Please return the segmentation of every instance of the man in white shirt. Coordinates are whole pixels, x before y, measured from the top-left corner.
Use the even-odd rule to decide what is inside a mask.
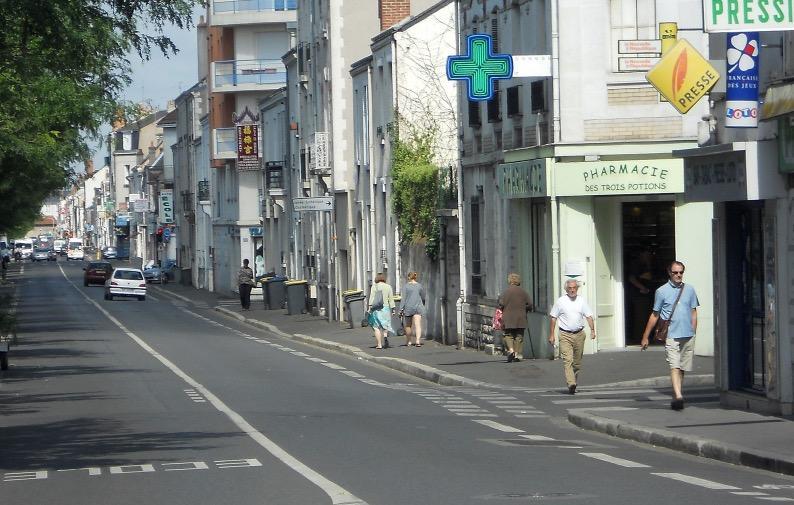
[[[575,394],[578,374],[581,367],[585,338],[584,324],[585,318],[589,326],[592,340],[596,338],[592,311],[584,298],[578,295],[579,284],[575,279],[568,279],[565,283],[566,295],[561,296],[555,303],[550,313],[551,319],[548,340],[552,346],[555,342],[555,329],[559,319],[560,329],[560,355],[563,361],[565,375],[569,394]]]

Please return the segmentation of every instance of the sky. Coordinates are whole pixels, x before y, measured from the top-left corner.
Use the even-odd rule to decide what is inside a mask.
[[[168,59],[158,50],[153,50],[151,60],[143,62],[136,53],[129,55],[132,68],[132,81],[123,95],[123,99],[135,102],[149,102],[156,108],[165,109],[169,100],[174,99],[197,82],[197,47],[195,26],[190,30],[181,30],[174,28],[166,33],[180,51]],[[95,168],[100,169],[104,164],[106,147],[91,143],[91,147],[95,152],[93,157]],[[202,12],[200,8],[194,11],[194,26]],[[108,124],[102,131],[103,138],[111,129]],[[74,167],[76,171],[83,172],[85,168],[81,165]]]

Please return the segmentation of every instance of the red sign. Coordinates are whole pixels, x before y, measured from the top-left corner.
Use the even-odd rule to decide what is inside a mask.
[[[237,166],[238,170],[260,170],[260,165],[258,147],[258,125],[253,124],[237,125]]]

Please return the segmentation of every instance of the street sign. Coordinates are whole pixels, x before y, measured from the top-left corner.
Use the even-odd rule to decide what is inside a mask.
[[[312,211],[329,211],[333,210],[333,197],[308,197],[304,198],[293,198],[293,208],[295,212]]]
[[[680,113],[685,114],[715,85],[720,76],[718,72],[687,40],[681,39],[646,75],[647,81],[655,87]]]
[[[491,36],[486,34],[476,34],[467,36],[467,50],[466,54],[447,57],[447,79],[452,80],[462,80],[467,81],[468,99],[472,101],[485,101],[493,98],[495,89],[494,82],[498,79],[510,79],[513,74],[513,61],[510,54],[493,54],[493,41]]]
[[[704,18],[704,31],[708,33],[721,32],[766,31],[779,31],[794,30],[794,0],[703,0]]]
[[[662,52],[661,47],[662,47],[661,40],[653,39],[649,40],[618,40],[618,53],[623,54],[659,54]]]

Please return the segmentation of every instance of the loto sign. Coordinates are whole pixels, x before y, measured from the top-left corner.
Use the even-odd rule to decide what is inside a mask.
[[[717,71],[687,40],[681,39],[676,44],[646,75],[647,81],[655,87],[680,113],[685,114],[704,96],[710,91],[720,77]]]
[[[794,30],[794,0],[703,0],[704,18],[704,30],[709,33],[718,32],[766,31],[777,31]]]

